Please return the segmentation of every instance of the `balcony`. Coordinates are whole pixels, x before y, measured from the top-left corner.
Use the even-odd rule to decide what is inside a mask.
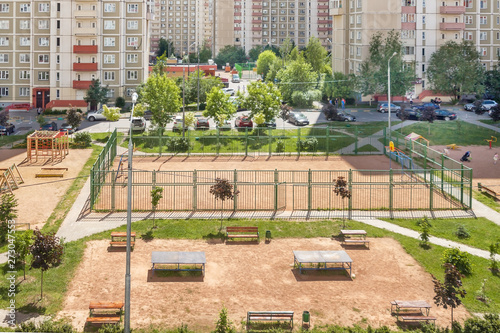
[[[327,12],[320,13],[322,12],[318,13],[317,15],[320,17],[330,16],[331,15]]]
[[[234,31],[241,31],[241,27],[234,27]]]
[[[440,13],[443,14],[465,14],[466,10],[465,6],[441,6],[440,9]]]
[[[262,31],[262,27],[252,27],[252,31]]]
[[[414,22],[402,22],[401,25],[401,29],[404,30],[416,30],[416,23]]]
[[[262,9],[262,5],[252,5],[252,9]]]
[[[96,45],[74,45],[73,48],[73,53],[78,54],[94,54],[98,53],[98,46]]]
[[[97,67],[97,63],[73,63],[73,71],[97,71],[98,65]]]
[[[450,23],[442,22],[444,23],[440,23],[440,30],[449,31],[457,31],[464,30],[465,28],[465,23]]]
[[[83,81],[73,80],[73,89],[83,89],[88,90],[90,86],[92,83],[92,81]]]
[[[326,19],[318,19],[318,24],[332,24],[332,20]]]
[[[234,23],[241,23],[241,20],[234,20]]]
[[[235,4],[234,9],[241,9],[241,5],[236,5]]]
[[[75,19],[76,18],[80,19],[85,18],[96,18],[97,16],[97,14],[95,10],[82,10],[78,11],[78,10],[74,12]]]
[[[344,14],[344,10],[341,6],[340,8],[334,8],[330,9],[330,15],[335,16],[342,15]]]
[[[329,6],[327,5],[318,5],[318,9],[329,9]]]
[[[331,31],[332,29],[333,28],[324,27],[320,27],[319,26],[318,31]]]
[[[414,6],[402,6],[401,9],[402,14],[415,14],[416,12],[416,7]]]
[[[77,28],[74,30],[74,34],[77,36],[97,36],[97,29],[95,28]]]

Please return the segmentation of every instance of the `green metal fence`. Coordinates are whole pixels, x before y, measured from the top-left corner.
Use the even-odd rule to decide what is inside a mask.
[[[108,171],[112,165],[117,154],[117,130],[115,129],[111,134],[106,144],[91,169],[90,174],[91,188],[90,201],[91,207],[93,207],[96,199],[99,195],[101,189],[106,180],[105,175],[101,171]]]

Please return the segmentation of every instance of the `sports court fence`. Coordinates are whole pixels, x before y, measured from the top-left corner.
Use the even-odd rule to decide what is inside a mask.
[[[463,192],[465,189],[460,170],[445,170],[446,183],[436,176],[436,170],[416,170],[352,170],[336,171],[314,170],[294,171],[270,170],[205,170],[183,171],[132,171],[132,194],[131,207],[133,211],[152,211],[150,191],[155,187],[163,187],[163,197],[156,208],[157,211],[296,211],[343,211],[350,217],[352,211],[385,211],[389,212],[411,210],[469,210],[470,207]],[[127,207],[127,172],[115,170],[103,171],[94,170],[92,187],[95,197],[91,202],[91,211],[125,211]],[[239,193],[235,200],[223,202],[216,200],[209,192],[217,177],[227,179]],[[334,181],[343,176],[352,194],[350,198],[344,200],[334,193]]]
[[[117,130],[115,129],[111,134],[106,144],[93,165],[90,172],[91,184],[99,184],[103,183],[106,179],[98,177],[105,177],[99,170],[109,170],[113,163],[117,153]],[[91,186],[91,195],[90,193],[91,206],[93,206],[95,198],[99,195],[101,188],[100,186]]]

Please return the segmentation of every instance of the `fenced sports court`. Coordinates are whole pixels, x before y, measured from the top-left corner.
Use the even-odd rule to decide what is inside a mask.
[[[429,158],[435,154],[426,148],[405,147],[405,143],[395,139],[395,145],[401,147],[402,156],[390,155],[393,165],[391,170],[212,170],[172,170],[164,171],[132,170],[132,194],[131,207],[133,211],[152,211],[150,191],[155,187],[163,187],[163,197],[157,207],[157,211],[287,211],[343,211],[350,217],[355,210],[357,216],[371,216],[370,211],[391,213],[395,211],[418,210],[432,211],[457,210],[466,211],[471,210],[472,170],[463,166],[457,169],[447,168],[445,163],[439,168],[432,168],[440,163]],[[123,156],[115,159],[113,170],[109,158],[114,154],[102,152],[106,157],[101,158],[104,169],[92,169],[91,174],[91,211],[125,211],[127,207],[127,193],[128,173],[122,168],[126,163]],[[226,178],[240,193],[233,201],[219,202],[208,192],[217,178]],[[334,181],[341,177],[346,180],[352,197],[344,200],[334,193]],[[425,156],[428,168],[416,167],[411,156],[422,158],[420,154]],[[402,167],[399,163],[403,155],[407,158]],[[109,150],[114,149],[110,143]]]

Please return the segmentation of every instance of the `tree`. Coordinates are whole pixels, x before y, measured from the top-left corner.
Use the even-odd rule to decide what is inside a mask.
[[[270,64],[268,72],[267,72],[265,81],[268,82],[276,82],[277,80],[277,78],[276,78],[279,71],[283,69],[282,60],[279,58],[277,56],[273,63]]]
[[[64,247],[61,243],[59,237],[56,237],[54,233],[43,234],[37,227],[33,233],[32,240],[33,238],[33,243],[30,247],[30,252],[32,256],[31,268],[41,269],[41,298],[43,298],[43,273],[47,270],[60,264],[62,260]]]
[[[322,107],[321,112],[326,116],[324,117],[328,120],[336,120],[338,116],[338,111],[336,106],[330,103],[327,103]]]
[[[247,60],[245,52],[240,46],[226,45],[221,49],[215,58],[215,62],[220,66],[225,66],[227,62],[233,68],[235,63],[239,63],[246,62]]]
[[[234,191],[233,186],[227,179],[219,178],[215,178],[215,184],[210,187],[210,193],[214,196],[216,200],[222,200],[221,215],[221,225],[220,230],[222,230],[222,219],[223,209],[222,211],[224,201],[229,200],[233,200],[239,194],[238,190]]]
[[[317,81],[317,75],[313,70],[311,65],[305,61],[301,56],[299,59],[291,62],[282,70],[278,72],[277,77],[278,81],[280,82],[279,87],[284,100],[288,102],[292,102],[292,96],[293,92],[300,92],[305,93],[314,88]]]
[[[105,104],[108,100],[107,96],[109,88],[105,87],[102,87],[100,82],[97,78],[96,80],[92,80],[92,82],[87,91],[84,100],[86,103],[90,103],[90,111],[96,111],[99,104]]]
[[[32,230],[26,230],[17,232],[16,233],[14,242],[14,246],[16,253],[16,257],[18,261],[23,263],[24,277],[24,281],[26,278],[26,262],[27,258],[30,253],[30,247],[33,242],[32,238],[33,234]]]
[[[269,50],[266,50],[259,55],[257,62],[257,73],[262,75],[263,80],[265,79],[268,72],[272,63],[276,60],[277,57],[276,57],[275,53]]]
[[[155,213],[157,206],[159,203],[159,202],[163,197],[162,192],[163,194],[163,188],[161,187],[156,187],[156,186],[151,190],[150,195],[151,193],[151,202],[153,209],[153,228],[155,228]]]
[[[6,241],[9,229],[8,225],[8,221],[17,218],[17,211],[16,207],[18,206],[18,202],[13,194],[5,194],[1,196],[0,211],[0,244]]]
[[[287,62],[287,60],[289,57],[290,53],[294,47],[293,41],[288,37],[282,42],[282,43],[280,47],[280,52],[281,58],[283,59],[285,66]]]
[[[83,117],[82,113],[78,111],[73,107],[67,111],[66,118],[66,122],[73,127],[74,130],[76,130],[80,125],[83,119]]]
[[[37,116],[36,120],[37,122],[40,126],[41,127],[46,124],[47,124],[47,121],[45,117],[41,114],[42,115]]]
[[[109,121],[118,121],[120,118],[120,109],[115,107],[108,107],[107,105],[103,105],[103,111],[102,113],[105,118]]]
[[[147,103],[152,114],[152,122],[161,128],[165,128],[167,124],[171,121],[173,116],[179,111],[182,106],[179,88],[174,81],[163,74],[152,74],[147,80],[142,90],[141,89],[142,102]]]
[[[496,258],[500,253],[500,240],[499,238],[496,242],[489,245],[490,257],[490,268],[493,274],[497,274],[500,270],[499,263],[498,265],[498,261]]]
[[[200,63],[208,63],[208,60],[212,58],[212,52],[210,48],[205,45],[203,45],[203,46],[199,52],[199,59]]]
[[[464,298],[466,295],[466,291],[462,287],[462,280],[463,275],[451,264],[444,264],[445,271],[444,284],[440,281],[433,275],[432,275],[434,286],[435,297],[434,298],[435,304],[438,306],[443,306],[446,310],[449,306],[451,309],[451,324],[453,327],[453,309],[457,307],[463,303],[460,298]]]
[[[500,105],[498,104],[496,105],[490,109],[490,115],[493,120],[494,121],[496,122],[500,120]]]
[[[423,121],[427,121],[429,125],[428,128],[428,133],[430,136],[430,125],[436,118],[435,108],[431,106],[429,107],[425,107],[423,111],[422,111],[419,119]]]
[[[295,46],[291,51],[289,57],[291,61],[295,61],[299,59],[301,55],[299,51],[297,46]]]
[[[484,84],[485,92],[493,97],[492,99],[499,100],[500,100],[500,69],[497,65],[493,70],[487,71],[485,72],[484,79]]]
[[[407,63],[403,61],[403,45],[399,33],[392,30],[384,38],[382,33],[378,32],[373,35],[370,41],[369,54],[367,58],[361,65],[360,73],[357,77],[357,84],[359,89],[364,95],[375,94],[387,94],[388,90],[388,79],[387,75],[388,67],[388,60],[392,57],[390,64],[391,72],[391,95],[404,95],[412,86],[415,79],[414,63]],[[394,52],[398,53],[393,56]]]
[[[241,104],[243,108],[250,110],[250,116],[251,118],[258,114],[263,114],[266,122],[268,122],[272,120],[279,114],[281,105],[281,94],[278,88],[274,84],[261,82],[255,81],[257,82],[252,82],[246,87],[248,92]]]
[[[460,44],[453,41],[449,41],[443,45],[435,52],[430,57],[427,69],[427,74],[428,80],[434,91],[441,93],[454,95],[459,101],[462,94],[469,94],[482,93],[484,90],[482,83],[484,71],[480,61],[480,55],[475,45],[469,41],[462,41]]]
[[[429,232],[430,230],[430,226],[426,219],[420,223],[421,231],[422,231],[419,237],[421,241],[420,244],[421,247],[426,248],[430,246],[428,244],[430,236]]]
[[[115,100],[115,107],[117,107],[121,109],[123,109],[125,107],[125,103],[126,103],[124,98],[122,96],[118,96]]]
[[[336,195],[341,197],[342,201],[342,208],[343,224],[344,229],[345,227],[344,206],[344,200],[345,198],[350,199],[351,197],[351,193],[349,189],[348,188],[348,184],[344,177],[340,176],[339,175],[337,179],[333,181],[334,186],[334,190],[333,190]]]
[[[207,96],[207,103],[206,108],[203,112],[203,116],[213,118],[219,128],[224,125],[224,121],[230,119],[232,115],[236,113],[236,107],[230,99],[228,94],[225,94],[221,89],[217,87],[213,87],[209,94]]]
[[[399,118],[403,124],[404,122],[404,121],[408,120],[410,116],[409,112],[407,111],[405,106],[403,105],[401,105],[401,107],[399,115]],[[403,131],[404,126],[401,126],[401,133],[402,135]]]
[[[219,318],[217,322],[216,323],[216,327],[213,333],[235,333],[236,331],[231,320],[229,320],[227,313],[227,309],[224,305],[219,314]]]
[[[0,111],[0,125],[5,126],[6,126],[8,122],[10,117],[9,116],[9,111],[3,110],[4,111]]]
[[[158,44],[158,49],[156,52],[156,56],[159,57],[163,55],[165,55],[167,58],[174,54],[175,50],[175,48],[173,42],[169,40],[167,40],[162,37],[159,41]]]
[[[316,37],[310,37],[308,43],[308,44],[304,52],[304,56],[306,61],[310,64],[314,71],[318,73],[321,73],[325,71],[325,66],[328,60],[329,59],[327,55],[328,53],[326,49],[322,46],[320,40]]]
[[[258,58],[263,49],[262,48],[260,45],[256,45],[250,49],[248,53],[249,59],[249,60],[253,62],[257,61]]]
[[[337,98],[340,100],[343,98],[347,98],[352,96],[353,94],[355,83],[355,78],[353,74],[344,74],[340,72],[334,72],[333,74],[332,99]]]
[[[199,95],[199,100],[200,104],[205,104],[207,99],[207,94],[215,87],[219,89],[223,88],[224,86],[219,77],[210,76],[206,77],[204,76],[204,72],[200,70],[201,71],[196,71],[189,75],[188,79],[185,83],[185,99],[187,104],[194,103],[198,102],[198,79],[199,81],[199,86],[200,90]]]

